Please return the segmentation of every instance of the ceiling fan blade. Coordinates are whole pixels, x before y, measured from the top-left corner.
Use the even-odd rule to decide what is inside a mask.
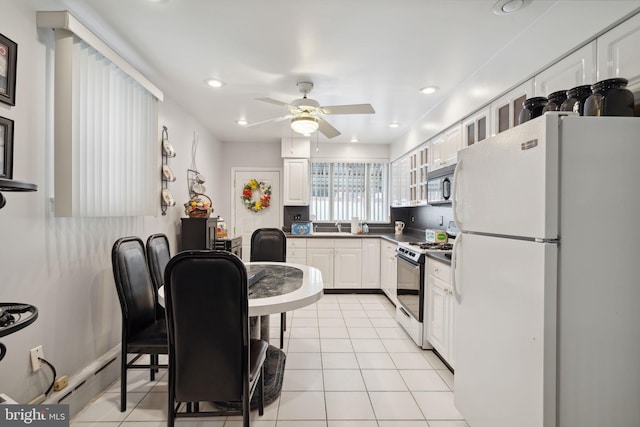
[[[321,117],[317,117],[317,118],[319,125],[319,131],[328,138],[332,138],[337,136],[341,134],[341,132],[340,132],[325,120]]]
[[[266,97],[262,98],[256,98],[256,100],[280,106],[289,107],[291,107],[296,108],[291,105],[287,103],[281,101]]]
[[[322,113],[327,115],[346,114],[372,114],[376,112],[370,104],[354,104],[352,105],[323,106],[319,108],[322,112]]]
[[[245,125],[245,128],[248,128],[268,123],[273,122],[273,123],[277,123],[285,120],[290,119],[294,116],[292,115],[287,115],[281,117],[269,119],[263,121],[252,123]]]

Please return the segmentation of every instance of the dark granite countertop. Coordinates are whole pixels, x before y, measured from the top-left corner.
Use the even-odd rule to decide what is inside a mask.
[[[451,260],[450,255],[451,257],[451,252],[444,253],[442,252],[428,252],[426,255],[427,257],[435,259],[439,261],[448,265],[451,265]],[[449,256],[448,258],[446,255],[447,253]]]
[[[392,233],[382,233],[354,234],[345,232],[341,233],[323,232],[316,233],[309,235],[295,235],[288,233],[286,233],[287,238],[321,238],[336,239],[351,238],[349,239],[358,238],[381,238],[394,243],[409,242],[424,241],[425,239],[424,231],[415,230],[417,231],[410,230],[410,231],[399,235]]]

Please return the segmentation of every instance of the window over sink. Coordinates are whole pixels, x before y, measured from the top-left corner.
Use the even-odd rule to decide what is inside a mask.
[[[389,222],[388,185],[388,164],[372,162],[311,162],[311,189],[310,214],[314,216],[316,221],[349,221],[353,217],[359,217],[362,221],[373,222]]]

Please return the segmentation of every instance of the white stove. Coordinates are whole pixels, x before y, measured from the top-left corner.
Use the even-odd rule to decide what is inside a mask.
[[[412,261],[416,263],[424,263],[424,255],[430,252],[443,253],[451,253],[453,246],[451,243],[414,242],[402,242],[398,244],[396,251],[398,256]]]
[[[411,242],[403,242],[398,244],[396,251],[397,262],[397,286],[396,295],[398,303],[396,310],[396,319],[412,338],[419,347],[426,348],[431,348],[429,344],[423,339],[424,333],[425,299],[426,295],[425,286],[425,259],[427,254],[437,254],[446,257],[451,255],[453,245],[449,243]]]

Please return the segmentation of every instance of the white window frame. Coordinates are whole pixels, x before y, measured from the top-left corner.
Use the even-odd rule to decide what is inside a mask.
[[[365,171],[364,175],[365,183],[364,193],[365,197],[364,206],[364,216],[359,219],[371,223],[389,223],[389,190],[389,166],[388,162],[369,161],[311,161],[311,167],[310,190],[310,214],[316,223],[325,223],[346,222],[352,218],[338,218],[335,198],[334,194],[336,185],[334,181],[334,171],[338,164],[352,164],[365,165]],[[328,205],[327,207],[329,219],[317,219],[316,205],[314,197],[314,164],[329,164],[328,181]],[[372,219],[373,213],[371,186],[371,169],[373,165],[379,165],[383,166],[383,189],[381,193],[382,197],[380,204],[384,218],[380,219]]]

